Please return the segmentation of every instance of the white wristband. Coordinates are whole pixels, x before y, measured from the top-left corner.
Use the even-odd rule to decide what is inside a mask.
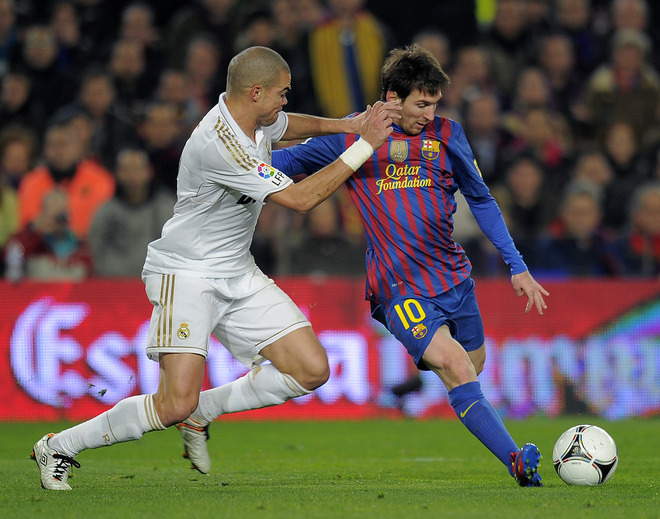
[[[374,151],[373,147],[364,139],[360,138],[354,143],[338,157],[355,172],[371,157]]]

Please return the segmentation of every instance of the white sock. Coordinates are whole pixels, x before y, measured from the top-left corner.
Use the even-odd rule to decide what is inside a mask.
[[[232,382],[219,387],[201,392],[197,409],[191,414],[190,419],[204,426],[212,421],[217,417],[224,414],[272,406],[281,404],[292,398],[305,395],[312,392],[302,387],[291,375],[282,373],[270,363],[256,368],[244,376]]]
[[[111,409],[94,418],[56,434],[48,440],[49,446],[61,454],[73,457],[85,450],[141,438],[145,432],[165,429],[157,414],[153,400],[153,394],[129,397],[120,401]]]

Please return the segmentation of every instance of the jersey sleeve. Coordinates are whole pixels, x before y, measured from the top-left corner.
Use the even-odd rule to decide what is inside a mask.
[[[309,139],[303,143],[290,147],[274,150],[273,155],[273,166],[280,171],[290,177],[302,174],[310,175],[335,161],[345,149],[344,140],[344,135],[329,135],[331,136],[317,137]]]
[[[281,190],[291,184],[292,180],[270,164],[263,161],[259,158],[248,154],[238,141],[216,142],[209,144],[207,148],[202,154],[202,169],[205,173],[207,181],[233,189],[259,202],[263,202],[268,195]]]
[[[281,140],[286,131],[288,127],[288,115],[286,112],[280,111],[278,115],[278,119],[274,124],[270,126],[265,128],[265,130],[269,135],[272,142],[277,142]]]
[[[463,194],[477,223],[482,231],[498,250],[506,264],[510,267],[512,274],[518,274],[528,269],[507,228],[499,207],[490,192],[482,177],[477,164],[462,127],[452,120],[452,135],[448,147],[448,153],[450,157],[455,180],[460,190]]]

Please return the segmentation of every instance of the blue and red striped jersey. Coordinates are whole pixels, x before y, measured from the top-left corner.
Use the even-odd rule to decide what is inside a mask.
[[[465,196],[478,224],[498,249],[514,274],[528,270],[516,249],[497,205],[482,178],[462,127],[457,122],[436,116],[418,136],[409,136],[396,125],[385,144],[347,181],[348,188],[361,216],[367,239],[367,299],[378,303],[395,296],[413,295],[431,297],[447,291],[467,278],[471,270],[471,265],[462,247],[453,240],[453,215],[456,210],[455,192],[458,188]],[[290,176],[314,172],[331,163],[359,137],[344,134],[314,138],[296,146],[274,151],[273,166]]]

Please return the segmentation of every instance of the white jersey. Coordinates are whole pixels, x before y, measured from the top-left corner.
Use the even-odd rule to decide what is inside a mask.
[[[177,181],[177,201],[172,218],[165,223],[161,237],[149,244],[144,269],[151,272],[181,274],[198,277],[229,278],[243,274],[254,268],[255,262],[249,250],[257,220],[267,195],[281,190],[292,183],[291,179],[271,166],[271,143],[276,142],[283,136],[288,125],[288,116],[280,111],[277,121],[271,126],[259,128],[255,135],[256,144],[243,132],[229,112],[222,94],[217,105],[210,110],[192,133],[182,152]]]

